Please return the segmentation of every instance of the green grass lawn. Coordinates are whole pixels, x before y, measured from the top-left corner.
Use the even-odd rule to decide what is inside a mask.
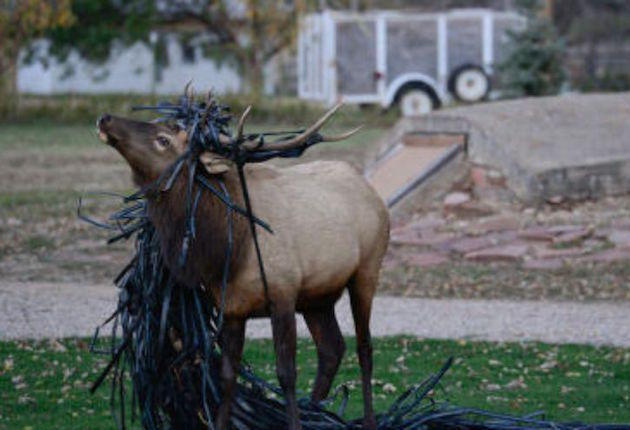
[[[447,399],[453,404],[515,414],[524,414],[540,410],[547,411],[547,418],[566,421],[575,420],[590,422],[630,422],[630,351],[625,349],[566,345],[558,346],[535,343],[517,344],[496,344],[484,342],[420,340],[403,337],[377,339],[375,343],[374,390],[376,411],[382,411],[408,386],[421,380],[438,369],[449,356],[455,356],[455,364],[442,380],[442,389],[434,394],[436,398]],[[0,429],[115,429],[109,410],[109,391],[106,384],[94,395],[88,394],[88,388],[104,365],[106,359],[90,355],[87,350],[88,340],[72,339],[60,343],[38,342],[0,342]],[[351,417],[361,414],[359,373],[354,352],[354,339],[348,339],[348,350],[334,385],[345,383],[350,387],[350,402],[346,416]],[[275,381],[274,355],[270,341],[249,341],[244,356],[260,375],[271,381]],[[304,396],[312,385],[316,370],[316,354],[311,340],[300,340],[298,356],[299,389]]]
[[[97,135],[96,128],[93,122],[78,124],[56,124],[48,122],[42,123],[16,124],[0,124],[0,149],[16,149],[33,150],[49,152],[87,150],[97,147],[104,148]],[[344,132],[359,125],[365,126],[362,130],[348,139],[330,144],[322,144],[321,147],[342,147],[355,144],[365,144],[374,140],[380,136],[383,131],[383,127],[375,126],[367,120],[356,119],[352,124],[347,124],[340,120],[332,119],[323,130],[324,134],[332,134]],[[309,121],[293,124],[257,123],[248,124],[245,131],[250,132],[280,131],[293,130],[310,125],[318,117],[312,117]],[[128,113],[127,117],[136,118],[133,113]]]
[[[94,147],[99,146],[99,143],[95,127],[93,123],[78,125],[58,125],[51,123],[36,123],[32,124],[0,124],[0,148],[6,149],[43,150],[47,152],[54,152],[65,149],[74,150],[91,146]]]
[[[105,113],[120,115],[128,115],[132,113],[132,106],[153,105],[165,101],[177,103],[181,93],[172,95],[126,94],[102,94],[96,95],[66,94],[50,96],[28,95],[22,93],[17,111],[0,109],[0,124],[13,122],[23,124],[38,123],[43,121],[50,122],[72,124],[94,123],[96,117]],[[319,103],[308,102],[292,97],[252,97],[246,94],[227,94],[216,97],[219,103],[230,107],[231,111],[238,117],[249,104],[253,106],[252,121],[257,122],[292,124],[306,123],[323,114],[327,108]],[[336,116],[346,123],[367,119],[369,123],[387,126],[395,122],[399,117],[397,109],[390,109],[385,113],[378,105],[363,109],[356,105],[347,105]],[[154,117],[154,112],[137,111],[132,114],[139,119],[150,119]],[[205,91],[199,88],[196,95],[200,98]]]

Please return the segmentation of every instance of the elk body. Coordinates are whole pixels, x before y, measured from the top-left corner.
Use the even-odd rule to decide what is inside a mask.
[[[248,219],[235,213],[232,217],[234,249],[231,260],[226,262],[228,208],[209,192],[203,192],[196,214],[196,237],[190,244],[187,263],[181,270],[177,264],[187,223],[185,199],[188,173],[185,167],[168,191],[156,190],[147,197],[149,218],[156,228],[167,264],[178,280],[191,287],[202,284],[217,306],[221,303],[220,287],[224,264],[229,264],[230,274],[224,302],[224,324],[219,338],[222,350],[221,369],[223,399],[217,414],[217,428],[228,428],[230,406],[244,343],[246,320],[255,317],[271,317],[278,380],[285,394],[290,429],[300,428],[295,392],[296,312],[302,313],[316,345],[318,357],[318,372],[311,396],[313,401],[320,401],[327,396],[345,350],[345,344],[336,319],[334,305],[344,291],[348,290],[356,330],[358,355],[362,376],[365,428],[376,429],[371,394],[372,354],[369,321],[380,268],[389,238],[389,221],[387,209],[375,192],[355,170],[345,163],[319,161],[286,168],[276,168],[268,165],[250,164],[245,167],[253,213],[273,227],[274,235],[258,228],[258,234],[268,285],[268,296],[264,292]],[[98,122],[99,136],[120,152],[130,166],[137,186],[146,186],[156,180],[187,148],[187,132],[163,125],[104,115]],[[226,164],[220,169],[206,168],[205,177],[218,188],[223,184],[235,203],[244,206],[238,175],[235,167]]]

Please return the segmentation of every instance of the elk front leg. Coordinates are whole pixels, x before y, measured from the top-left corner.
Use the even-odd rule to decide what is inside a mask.
[[[285,396],[288,424],[288,430],[301,430],[295,390],[296,380],[296,368],[295,364],[296,348],[296,327],[295,312],[293,308],[287,311],[273,312],[271,318],[274,345],[276,356],[276,368],[278,380]]]
[[[225,319],[220,335],[221,355],[221,372],[222,394],[221,403],[218,410],[216,425],[218,430],[227,430],[229,427],[230,413],[230,408],[233,398],[237,375],[241,360],[244,345],[245,331],[245,321],[238,319]]]

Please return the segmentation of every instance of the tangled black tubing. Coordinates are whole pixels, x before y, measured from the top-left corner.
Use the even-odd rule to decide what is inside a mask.
[[[217,340],[223,319],[222,310],[205,298],[200,287],[191,289],[177,283],[164,262],[155,229],[147,217],[145,196],[147,188],[123,198],[123,208],[110,216],[108,222],[102,223],[82,215],[79,204],[79,217],[102,228],[114,231],[109,243],[135,236],[135,255],[114,281],[120,291],[117,309],[102,325],[112,324],[108,349],[98,349],[99,327],[95,332],[91,352],[109,355],[109,362],[91,388],[92,393],[110,376],[112,414],[119,429],[125,429],[131,421],[139,419],[144,429],[214,429],[213,420],[221,400],[221,387],[219,375],[220,351]],[[247,163],[264,161],[278,157],[298,157],[309,147],[322,141],[322,136],[316,133],[307,139],[300,148],[251,152],[244,150],[244,143],[259,145],[274,134],[276,142],[281,142],[301,132],[242,134],[242,120],[234,137],[230,131],[231,117],[227,108],[209,98],[197,103],[187,91],[178,104],[163,104],[138,109],[151,109],[163,115],[158,121],[172,121],[189,132],[189,148],[153,185],[168,190],[186,162],[190,173],[186,203],[188,218],[187,233],[181,249],[180,264],[185,264],[189,242],[195,238],[195,208],[201,192],[210,192],[227,206],[228,244],[225,251],[229,262],[232,251],[232,221],[234,216],[246,216],[255,232],[254,223],[270,231],[271,227],[251,213],[243,167]],[[377,415],[378,429],[522,429],[599,430],[630,429],[630,425],[603,425],[561,424],[544,421],[539,414],[521,417],[496,414],[480,410],[453,406],[428,396],[452,364],[450,358],[439,371],[405,391],[386,412]],[[284,405],[280,388],[261,379],[247,366],[242,366],[231,412],[231,424],[235,429],[267,430],[282,428],[287,424]],[[343,385],[329,400],[316,404],[307,399],[300,400],[300,420],[304,429],[361,429],[361,421],[341,418],[349,395]],[[199,154],[208,150],[233,161],[237,167],[245,200],[245,209],[236,205],[223,185],[218,190],[195,171]],[[336,396],[341,396],[341,406],[336,413],[327,409]],[[230,268],[225,264],[221,288],[225,291]],[[193,180],[203,185],[196,195],[192,196]],[[219,139],[220,134],[232,137],[227,145]],[[258,252],[262,279],[265,283],[262,259]]]

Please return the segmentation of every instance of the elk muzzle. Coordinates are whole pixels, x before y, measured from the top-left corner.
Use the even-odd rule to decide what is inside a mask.
[[[119,139],[112,135],[111,132],[112,116],[109,114],[105,114],[98,118],[96,124],[98,136],[100,140],[109,145],[115,146]]]

